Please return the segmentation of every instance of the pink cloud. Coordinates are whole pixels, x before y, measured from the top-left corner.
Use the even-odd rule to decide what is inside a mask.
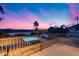
[[[75,3],[71,4],[68,4],[73,15],[72,19],[73,17],[73,19],[77,16],[79,16],[79,14],[76,9],[78,7],[77,4],[73,4]]]
[[[5,19],[0,23],[0,27],[3,28],[17,29],[34,29],[33,24],[34,21],[36,21],[40,22],[40,24],[39,28],[45,27],[46,29],[46,26],[44,25],[45,24],[40,21],[38,20],[42,19],[35,14],[27,10],[27,12],[22,11],[20,11],[24,13],[16,13],[12,11],[5,9],[5,13],[4,17]],[[44,26],[41,26],[42,25]]]

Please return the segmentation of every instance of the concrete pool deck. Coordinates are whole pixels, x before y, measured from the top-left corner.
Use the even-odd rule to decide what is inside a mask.
[[[33,54],[30,56],[79,56],[79,48],[73,47],[74,46],[70,46],[63,44],[58,43],[56,44],[44,49],[43,50]]]

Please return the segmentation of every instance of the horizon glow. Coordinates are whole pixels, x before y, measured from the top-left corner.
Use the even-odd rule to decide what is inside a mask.
[[[77,16],[79,16],[79,4],[78,3],[74,4],[76,3],[70,4],[68,4],[64,3],[66,4],[62,3],[2,3],[4,4],[0,4],[3,6],[5,14],[4,15],[0,14],[0,17],[4,17],[5,19],[0,22],[0,28],[11,29],[34,29],[33,25],[34,21],[38,21],[39,23],[39,29],[46,29],[50,27],[51,26],[56,26],[54,25],[60,26],[64,24],[65,25],[69,25],[76,22],[77,21],[73,19]]]

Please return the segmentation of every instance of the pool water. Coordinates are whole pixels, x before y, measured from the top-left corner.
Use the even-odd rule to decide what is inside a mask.
[[[34,41],[41,40],[37,37],[24,37],[23,40],[27,42],[30,41]]]
[[[30,45],[35,44],[40,42],[40,39],[37,37],[23,37],[25,38],[21,38],[28,44],[26,45]],[[15,48],[18,47],[18,44],[8,44],[10,45],[0,46],[0,50],[3,49],[11,48]],[[19,45],[20,45],[20,44],[19,43]]]

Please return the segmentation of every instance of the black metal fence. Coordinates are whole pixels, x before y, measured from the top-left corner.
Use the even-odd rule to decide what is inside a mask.
[[[55,34],[50,34],[49,33],[48,38],[46,38],[42,36],[29,36],[27,39],[27,36],[23,37],[15,37],[1,38],[0,41],[0,56],[28,56],[38,51],[42,51],[41,50],[48,47],[57,43],[66,44],[66,45],[75,46],[76,48],[77,44],[75,43],[73,43],[75,42],[68,37],[66,36],[68,35],[57,33]],[[26,40],[24,40],[25,37]]]
[[[32,54],[38,51],[40,51],[45,48],[56,43],[56,42],[55,38],[54,40],[50,40],[42,38],[39,36],[31,36],[33,37],[29,36],[29,38],[25,40],[28,40],[26,41],[22,38],[27,38],[27,36],[25,37],[15,37],[1,38],[0,41],[1,41],[0,46],[0,56],[27,56]],[[30,37],[31,37],[31,38],[30,39]],[[36,39],[38,40],[35,40]],[[33,42],[33,40],[34,40],[34,41]]]

